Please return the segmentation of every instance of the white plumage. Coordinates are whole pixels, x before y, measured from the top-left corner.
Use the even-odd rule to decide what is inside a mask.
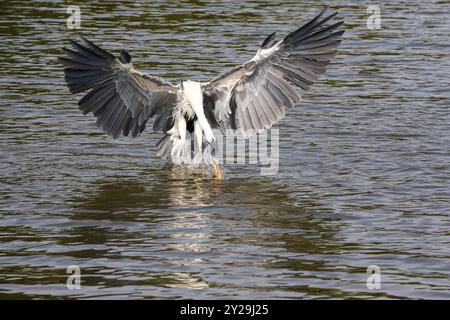
[[[171,157],[173,162],[178,163],[200,163],[202,159],[202,154],[203,136],[210,145],[215,139],[210,126],[203,111],[203,99],[201,83],[189,80],[182,83],[174,113],[175,123],[173,127],[167,132],[170,136],[172,143]],[[187,135],[186,120],[193,120],[194,124],[194,155],[192,159],[190,153],[191,139],[187,139]]]

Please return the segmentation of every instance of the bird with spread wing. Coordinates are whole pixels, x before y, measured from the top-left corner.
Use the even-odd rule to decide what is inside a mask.
[[[92,113],[97,119],[97,125],[115,139],[122,135],[136,137],[144,130],[149,119],[154,117],[153,131],[161,131],[165,134],[156,146],[157,154],[163,158],[182,159],[186,157],[186,150],[190,150],[191,142],[187,137],[192,133],[193,144],[192,151],[188,156],[200,160],[205,146],[214,143],[215,139],[213,132],[215,128],[228,129],[247,135],[254,132],[263,132],[284,117],[286,109],[299,103],[301,99],[300,91],[307,91],[324,72],[332,57],[336,55],[344,31],[340,28],[344,21],[332,22],[337,13],[325,16],[326,8],[304,25],[280,40],[276,40],[276,33],[272,33],[265,39],[252,59],[208,82],[184,81],[175,85],[158,77],[149,75],[133,68],[130,54],[123,50],[118,58],[82,36],[82,42],[70,41],[72,49],[62,48],[66,56],[58,58],[64,66],[65,80],[72,94],[88,91],[78,102],[79,108],[84,114]],[[220,166],[212,157],[216,178],[221,179]]]

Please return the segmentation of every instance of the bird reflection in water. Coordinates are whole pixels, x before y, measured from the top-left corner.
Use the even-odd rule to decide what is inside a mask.
[[[331,268],[323,263],[306,258],[310,255],[336,252],[340,246],[337,237],[339,216],[334,216],[331,211],[322,205],[320,196],[312,194],[301,198],[298,193],[293,195],[290,187],[277,180],[264,177],[247,177],[238,175],[219,183],[214,182],[200,170],[181,167],[165,167],[160,170],[148,169],[133,177],[111,177],[100,180],[87,187],[85,195],[74,200],[75,211],[72,220],[87,219],[96,223],[95,232],[83,233],[83,243],[95,241],[92,237],[120,246],[121,259],[135,259],[144,262],[141,272],[150,276],[156,271],[159,275],[157,284],[172,288],[206,288],[209,284],[200,271],[209,266],[216,265],[238,266],[240,257],[245,261],[248,254],[254,256],[252,264],[264,268],[284,268],[297,271],[319,272]],[[153,268],[150,263],[162,263],[167,266],[167,271]],[[237,261],[223,261],[223,254],[237,257]],[[257,258],[262,247],[267,253],[261,261]],[[302,258],[293,260],[288,258],[293,254]],[[315,234],[323,235],[318,243]],[[240,248],[246,248],[251,252],[242,252]],[[123,229],[119,233],[116,226]]]

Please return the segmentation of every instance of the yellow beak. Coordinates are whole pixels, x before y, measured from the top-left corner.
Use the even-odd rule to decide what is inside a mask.
[[[218,163],[215,159],[212,159],[212,164],[214,168],[215,173],[215,177],[216,181],[221,181],[222,179],[222,177],[220,167]]]

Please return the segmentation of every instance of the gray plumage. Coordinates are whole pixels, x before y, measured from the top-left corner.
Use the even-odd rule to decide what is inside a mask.
[[[270,128],[285,115],[285,107],[291,107],[300,101],[301,97],[297,89],[307,91],[325,70],[341,41],[344,30],[336,31],[344,22],[327,25],[338,13],[334,13],[322,19],[325,9],[312,20],[277,43],[273,43],[276,34],[269,35],[263,43],[257,54],[252,60],[209,82],[204,84],[204,94],[209,97],[214,97],[214,111],[217,119],[221,119],[219,123],[222,127],[241,130],[244,134],[253,130],[259,132]]]
[[[324,72],[331,59],[336,53],[344,31],[339,29],[344,22],[330,23],[338,13],[324,17],[325,9],[314,18],[297,30],[289,34],[280,41],[276,41],[276,32],[270,34],[262,43],[254,58],[209,82],[198,84],[200,95],[203,95],[203,113],[208,123],[205,127],[239,130],[245,135],[251,132],[260,132],[271,127],[275,123],[285,116],[285,109],[293,106],[301,100],[300,91],[307,91]],[[199,110],[192,119],[192,110],[179,110],[180,101],[185,101],[183,85],[174,85],[161,79],[138,71],[133,68],[131,55],[123,49],[118,58],[83,37],[82,42],[70,41],[72,49],[64,48],[65,56],[58,59],[64,66],[65,79],[71,93],[89,92],[78,102],[81,111],[85,114],[92,113],[97,119],[97,126],[115,138],[121,135],[136,137],[144,130],[149,119],[154,116],[153,130],[167,133],[156,145],[159,156],[166,157],[170,155],[175,139],[180,133],[174,133],[175,123],[182,116],[187,123],[187,130],[192,132]],[[203,131],[211,129],[202,127]]]
[[[92,112],[97,118],[97,126],[115,138],[122,134],[127,137],[130,133],[134,138],[143,131],[149,118],[156,114],[158,119],[158,126],[154,129],[166,129],[171,113],[166,110],[172,110],[176,102],[178,88],[159,78],[147,75],[133,69],[130,56],[126,51],[122,51],[120,57],[116,58],[111,54],[97,46],[82,36],[83,44],[73,41],[69,42],[75,50],[64,48],[67,57],[58,58],[64,65],[65,79],[72,94],[90,90],[78,103],[81,111],[85,114]]]

